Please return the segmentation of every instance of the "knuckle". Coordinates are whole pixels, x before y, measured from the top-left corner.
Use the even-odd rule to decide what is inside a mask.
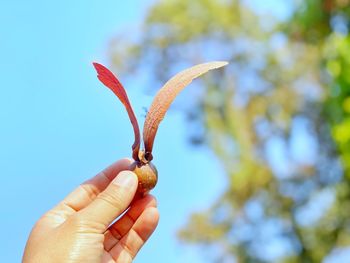
[[[89,220],[85,218],[78,214],[73,216],[72,216],[69,221],[69,225],[73,228],[75,233],[100,233],[98,232],[102,229],[104,229],[104,225],[100,223],[93,220]]]
[[[135,258],[136,254],[133,250],[128,243],[128,242],[123,239],[120,242],[120,244],[121,246],[130,258],[132,261]]]
[[[98,191],[93,187],[89,186],[85,184],[81,184],[80,186],[82,190],[86,193],[87,197],[91,200],[95,200],[93,199],[98,195]]]
[[[111,206],[115,209],[121,209],[122,206],[123,208],[124,200],[120,192],[106,191],[99,194],[97,198],[103,202],[104,202]]]

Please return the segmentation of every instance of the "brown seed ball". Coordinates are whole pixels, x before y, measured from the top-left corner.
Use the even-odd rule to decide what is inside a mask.
[[[131,164],[130,169],[132,171],[137,175],[138,179],[138,187],[137,191],[138,193],[143,195],[147,193],[152,189],[154,188],[157,183],[158,177],[158,173],[156,167],[150,162],[146,164],[144,164],[140,162],[135,162]]]

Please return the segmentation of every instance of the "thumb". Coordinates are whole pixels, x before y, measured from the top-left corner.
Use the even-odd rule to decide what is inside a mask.
[[[99,194],[94,201],[93,201],[85,208],[79,212],[80,219],[103,225],[105,229],[101,229],[103,233],[113,221],[125,211],[132,201],[137,189],[138,183],[137,175],[130,171],[121,171],[117,176],[104,191]]]

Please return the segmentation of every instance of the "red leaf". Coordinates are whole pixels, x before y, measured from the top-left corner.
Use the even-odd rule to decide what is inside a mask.
[[[137,162],[139,159],[138,154],[140,147],[140,135],[139,126],[133,110],[129,100],[126,92],[120,81],[116,78],[112,72],[102,65],[94,62],[93,64],[98,74],[97,76],[100,81],[106,86],[113,91],[114,94],[116,95],[126,108],[128,115],[133,127],[135,138],[134,143],[132,147],[133,151],[133,157]]]
[[[143,129],[143,137],[145,148],[145,154],[147,161],[151,161],[153,157],[152,156],[152,151],[155,138],[158,128],[159,124],[163,119],[172,102],[180,92],[196,78],[204,74],[210,70],[216,69],[227,65],[227,62],[219,61],[210,62],[196,65],[177,74],[173,77],[159,90],[154,99],[147,114]]]

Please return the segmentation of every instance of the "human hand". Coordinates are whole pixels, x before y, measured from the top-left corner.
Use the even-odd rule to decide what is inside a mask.
[[[156,228],[159,217],[155,198],[149,195],[132,202],[138,185],[137,176],[133,173],[127,170],[130,164],[129,160],[123,159],[112,165],[91,179],[81,185],[55,207],[38,220],[31,233],[24,252],[23,263],[80,262],[102,263],[131,262],[140,249]],[[131,203],[130,209],[123,215],[124,211],[128,208]],[[115,223],[113,220],[122,215]]]

